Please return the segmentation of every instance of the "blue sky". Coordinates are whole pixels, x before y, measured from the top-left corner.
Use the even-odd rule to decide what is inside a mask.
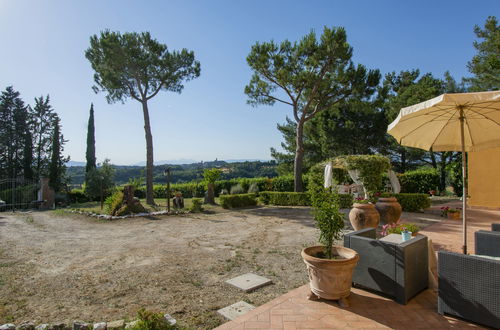
[[[202,69],[200,78],[187,83],[181,95],[163,91],[150,102],[155,161],[177,159],[210,160],[217,159],[270,159],[269,147],[279,147],[282,139],[275,125],[283,122],[291,110],[283,105],[253,108],[246,104],[247,99],[243,91],[252,74],[245,61],[251,46],[258,41],[298,39],[313,29],[320,34],[324,26],[344,26],[354,51],[353,61],[378,69],[383,73],[416,68],[439,77],[447,70],[457,79],[468,75],[466,64],[475,53],[472,43],[476,40],[472,29],[476,24],[482,26],[489,15],[500,16],[499,0],[457,1],[247,1],[77,1],[49,0],[44,1],[0,0],[0,38],[2,45],[0,56],[0,90],[12,84],[27,103],[32,104],[35,96],[50,94],[52,104],[62,118],[63,134],[68,141],[65,152],[75,161],[85,160],[86,128],[90,103],[94,102],[96,126],[96,145],[98,162],[109,157],[114,164],[134,164],[145,160],[145,143],[142,112],[139,102],[130,100],[123,104],[107,104],[103,95],[92,92],[93,72],[83,53],[89,45],[89,37],[105,29],[123,32],[147,31],[171,49],[187,48],[194,51]]]

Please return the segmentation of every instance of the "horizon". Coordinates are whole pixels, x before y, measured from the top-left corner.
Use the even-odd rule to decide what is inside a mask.
[[[13,1],[0,1],[0,26],[7,51],[0,53],[0,79],[2,91],[11,84],[27,105],[33,105],[34,97],[50,94],[52,105],[61,118],[64,137],[69,141],[65,146],[65,154],[75,161],[85,158],[87,125],[90,103],[94,103],[96,134],[96,154],[99,163],[108,157],[113,164],[135,164],[146,161],[142,113],[138,102],[129,99],[123,104],[107,104],[103,93],[95,94],[92,90],[93,72],[83,53],[89,46],[89,37],[106,29],[123,32],[150,31],[153,37],[173,50],[187,49],[194,51],[196,59],[201,62],[201,76],[186,83],[181,94],[161,92],[149,103],[156,163],[162,160],[188,159],[197,161],[209,159],[270,159],[270,147],[281,149],[282,136],[275,126],[291,114],[291,108],[282,105],[251,107],[242,91],[252,75],[245,58],[255,42],[291,40],[296,41],[314,29],[320,35],[323,26],[344,26],[353,51],[353,62],[363,64],[369,69],[380,69],[382,75],[392,71],[419,69],[422,75],[428,72],[441,79],[446,70],[457,80],[470,76],[466,66],[476,52],[472,44],[477,39],[473,31],[475,25],[483,26],[487,17],[500,10],[499,1],[485,0],[474,6],[465,1],[424,1],[414,4],[389,1],[381,5],[367,1],[344,3],[324,1],[315,2],[313,6],[298,1],[291,6],[285,1],[241,3],[226,1],[211,3],[187,1],[149,2],[147,6],[134,2],[108,1],[67,2],[62,0],[39,2]]]

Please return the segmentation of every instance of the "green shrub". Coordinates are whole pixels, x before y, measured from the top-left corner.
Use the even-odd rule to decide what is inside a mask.
[[[440,177],[437,170],[432,168],[424,168],[416,170],[408,171],[399,175],[399,179],[401,184],[401,193],[424,193],[428,194],[432,190],[438,190]]]
[[[282,177],[277,177],[272,179],[272,189],[273,191],[282,192],[290,192],[294,191],[294,180],[293,176],[280,176]]]
[[[266,191],[268,192],[261,192],[259,195],[261,202],[267,205],[290,206],[310,206],[311,204],[309,193],[291,192],[272,192]]]
[[[339,207],[342,209],[351,208],[353,204],[354,200],[354,198],[352,194],[334,194],[336,197],[338,201]]]
[[[224,208],[228,209],[229,208],[235,208],[249,206],[253,206],[257,205],[257,201],[256,194],[236,194],[234,195],[226,195],[220,196],[220,205]]]
[[[256,182],[253,182],[249,187],[247,192],[250,193],[256,193],[256,195],[260,191]]]
[[[431,206],[430,200],[428,194],[414,193],[402,193],[398,194],[390,193],[383,193],[380,197],[396,197],[401,206],[403,211],[410,212],[417,212],[425,209]]]
[[[161,313],[156,313],[149,311],[144,310],[146,309],[140,309],[138,312],[137,321],[133,327],[129,330],[170,330],[179,329],[178,325],[172,325],[165,319]]]
[[[232,186],[230,190],[230,194],[234,195],[235,194],[241,194],[245,193],[245,191],[241,184],[237,184],[233,186]]]
[[[192,205],[189,210],[189,211],[194,213],[198,213],[203,211],[202,202],[202,200],[198,198],[193,198],[192,201]]]
[[[124,196],[123,191],[116,191],[116,192],[111,195],[111,196],[107,197],[104,203],[106,209],[106,213],[110,215],[113,215],[121,208],[123,199]]]
[[[90,200],[85,194],[83,190],[84,189],[73,189],[67,193],[69,203],[82,203],[89,202]]]

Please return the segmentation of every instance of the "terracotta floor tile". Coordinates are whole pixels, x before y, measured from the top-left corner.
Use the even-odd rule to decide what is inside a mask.
[[[246,323],[245,321],[245,325],[244,329],[268,329],[272,326],[271,325],[269,322],[257,321],[247,321]]]

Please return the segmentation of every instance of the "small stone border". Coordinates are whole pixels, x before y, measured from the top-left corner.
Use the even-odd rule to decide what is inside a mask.
[[[150,216],[163,215],[172,215],[187,214],[192,213],[189,211],[157,211],[148,213],[146,212],[127,215],[121,216],[113,216],[105,214],[100,214],[92,212],[73,210],[64,210],[65,212],[79,214],[105,220],[113,220],[131,218]]]
[[[16,326],[16,325],[11,323],[0,325],[0,330],[114,330],[129,329],[133,327],[137,324],[138,320],[135,320],[130,322],[126,322],[122,319],[106,323],[107,322],[89,323],[79,321],[75,321],[71,324],[62,323],[44,324],[35,325],[34,323],[30,322],[24,322]],[[177,323],[176,319],[169,314],[164,314],[164,321],[171,325],[175,325]]]

